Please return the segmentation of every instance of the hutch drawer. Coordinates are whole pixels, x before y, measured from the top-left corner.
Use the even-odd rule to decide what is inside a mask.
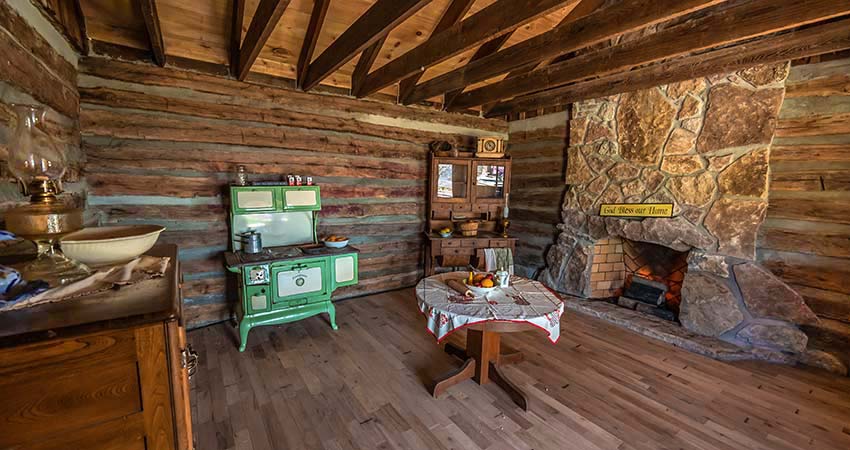
[[[442,241],[441,245],[443,249],[454,248],[458,248],[462,246],[463,245],[461,240],[451,239],[447,239]]]
[[[451,248],[445,249],[442,250],[442,254],[448,256],[473,256],[476,250],[472,248]]]
[[[511,241],[506,239],[491,239],[489,242],[489,247],[492,248],[497,248],[510,247],[510,245]]]
[[[461,244],[462,247],[480,248],[484,248],[488,246],[488,239],[464,239]]]

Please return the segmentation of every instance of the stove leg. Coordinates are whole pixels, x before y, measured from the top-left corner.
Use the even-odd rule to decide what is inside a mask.
[[[437,379],[432,386],[431,393],[434,398],[438,398],[442,394],[451,387],[474,376],[476,371],[476,363],[474,359],[468,358],[461,368],[455,370]]]
[[[240,342],[239,351],[242,352],[246,349],[247,343],[248,334],[251,328],[251,323],[243,318],[239,324],[239,330]]]
[[[512,400],[523,410],[528,412],[528,401],[526,395],[500,372],[497,365],[490,363],[488,369],[490,379],[503,390],[507,393]]]
[[[336,318],[335,307],[332,302],[328,301],[328,305],[327,310],[329,318],[330,324],[333,330],[338,330],[338,327],[336,323]]]

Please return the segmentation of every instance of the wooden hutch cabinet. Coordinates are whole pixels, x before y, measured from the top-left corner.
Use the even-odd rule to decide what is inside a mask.
[[[425,275],[430,277],[438,266],[449,266],[464,265],[478,262],[486,248],[515,248],[516,238],[503,236],[500,227],[500,221],[510,190],[511,157],[497,158],[486,158],[445,156],[432,152],[429,171],[429,203],[425,255]],[[478,236],[463,237],[457,224],[469,220],[479,221]],[[451,237],[443,238],[437,231],[444,227],[448,227],[454,230]]]

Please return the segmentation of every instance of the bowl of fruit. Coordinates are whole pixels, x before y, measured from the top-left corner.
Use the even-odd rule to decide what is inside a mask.
[[[452,236],[452,229],[448,227],[445,227],[438,230],[439,235],[444,238],[447,238]]]
[[[325,238],[323,242],[326,247],[333,248],[343,248],[347,246],[349,242],[349,238],[342,236],[332,235]]]
[[[467,288],[477,297],[486,295],[498,288],[499,288],[499,284],[493,273],[476,273],[470,272],[468,277],[464,281]]]

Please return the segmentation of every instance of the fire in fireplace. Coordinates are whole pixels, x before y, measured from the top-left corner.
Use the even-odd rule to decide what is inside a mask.
[[[607,298],[616,299],[621,306],[639,310],[672,320],[678,317],[682,285],[687,269],[688,251],[682,252],[661,245],[618,238],[610,238],[596,242],[594,249],[594,257],[591,272],[591,296],[595,298]]]

